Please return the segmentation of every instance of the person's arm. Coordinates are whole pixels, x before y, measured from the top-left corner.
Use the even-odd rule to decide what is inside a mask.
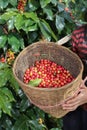
[[[64,110],[73,111],[79,106],[84,104],[87,103],[87,89],[86,85],[87,81],[87,76],[82,82],[80,86],[80,88],[77,94],[74,95],[71,99],[67,101],[63,104],[62,103],[62,107]]]

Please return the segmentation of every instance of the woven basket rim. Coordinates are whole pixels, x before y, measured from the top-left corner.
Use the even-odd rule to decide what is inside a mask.
[[[14,75],[17,81],[21,84],[29,88],[43,90],[48,91],[57,90],[61,89],[66,88],[78,80],[78,76],[71,82],[61,87],[55,88],[54,87],[50,88],[41,88],[30,86],[26,84],[17,77],[15,73],[15,66],[17,61],[23,52],[24,54],[26,50],[31,47],[39,43],[44,44],[44,43],[47,44],[55,44],[55,46],[57,46],[65,49],[74,55],[76,56],[74,57],[77,57],[79,61],[80,62],[82,67],[81,70],[78,75],[82,72],[83,72],[83,66],[82,62],[80,58],[78,58],[79,56],[67,48],[63,46],[61,46],[54,43],[56,42],[46,42],[42,41],[44,42],[41,41],[40,42],[36,42],[24,48],[19,54],[16,58],[12,68],[13,72]]]

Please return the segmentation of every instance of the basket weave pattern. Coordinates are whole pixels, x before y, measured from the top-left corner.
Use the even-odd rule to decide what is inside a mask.
[[[13,67],[13,73],[20,86],[30,101],[35,105],[41,109],[45,112],[50,114],[54,117],[59,118],[65,115],[68,111],[62,109],[61,107],[61,103],[62,103],[73,95],[77,90],[81,82],[83,69],[83,65],[81,61],[78,56],[68,49],[66,47],[60,46],[52,42],[36,42],[38,43],[34,43],[25,48],[18,56],[15,61]],[[23,83],[23,77],[25,72],[27,68],[33,65],[37,60],[41,60],[42,59],[48,59],[55,62],[56,63],[63,66],[65,68],[70,71],[70,72],[75,78],[75,80],[68,84],[63,87],[59,88],[39,88],[30,86]]]

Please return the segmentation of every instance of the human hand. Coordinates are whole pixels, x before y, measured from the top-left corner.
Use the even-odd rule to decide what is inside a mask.
[[[83,104],[87,103],[87,87],[85,85],[85,81],[87,80],[87,76],[82,82],[77,93],[70,99],[64,103],[62,105],[63,110],[73,111],[79,106]]]

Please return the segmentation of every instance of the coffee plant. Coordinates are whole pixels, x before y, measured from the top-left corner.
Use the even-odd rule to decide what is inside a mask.
[[[62,124],[62,119],[56,119],[52,117],[35,106],[31,104],[22,90],[14,78],[12,71],[13,64],[17,55],[26,47],[29,45],[34,43],[34,42],[43,40],[56,42],[63,37],[71,33],[77,24],[80,24],[85,23],[84,18],[83,20],[84,12],[87,8],[87,4],[86,0],[53,0],[0,0],[0,130],[54,130],[62,130],[63,122]]]

